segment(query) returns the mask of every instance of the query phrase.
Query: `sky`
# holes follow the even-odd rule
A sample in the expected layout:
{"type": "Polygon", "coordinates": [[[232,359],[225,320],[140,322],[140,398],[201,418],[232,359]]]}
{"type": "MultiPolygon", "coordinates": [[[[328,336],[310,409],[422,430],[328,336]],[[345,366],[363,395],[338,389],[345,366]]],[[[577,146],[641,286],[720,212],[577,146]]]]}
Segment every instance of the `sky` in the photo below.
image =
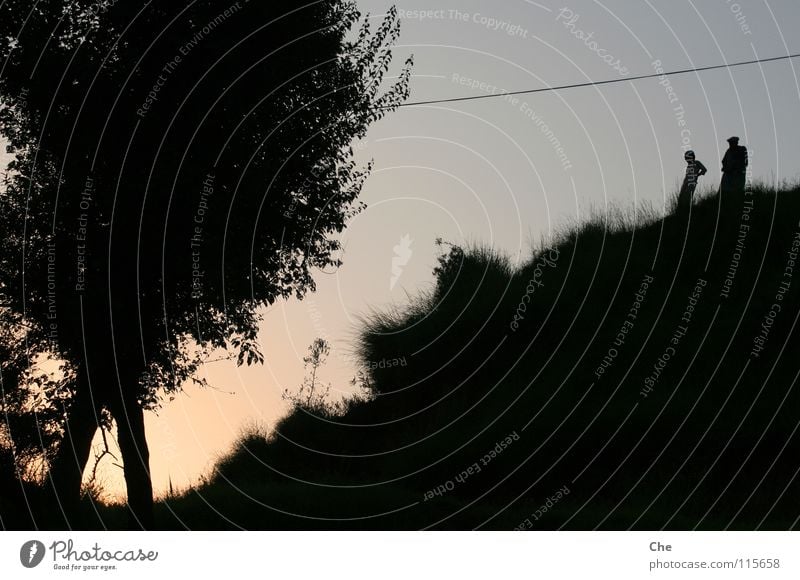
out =
{"type": "MultiPolygon", "coordinates": [[[[709,170],[699,187],[716,188],[727,138],[735,134],[749,150],[753,178],[771,183],[800,177],[800,143],[797,120],[800,115],[800,58],[712,71],[508,97],[400,108],[375,124],[362,142],[355,144],[359,161],[376,163],[360,197],[369,207],[350,222],[342,237],[344,265],[336,271],[316,273],[317,291],[303,301],[280,302],[265,312],[260,337],[265,365],[239,368],[229,361],[209,363],[203,371],[214,389],[191,388],[147,419],[154,485],[158,493],[194,483],[249,425],[271,429],[288,408],[281,396],[285,389],[295,390],[303,378],[303,355],[317,336],[330,341],[333,351],[321,374],[336,397],[348,393],[357,367],[353,351],[361,320],[372,311],[402,307],[432,285],[438,238],[457,244],[483,244],[507,253],[513,261],[525,261],[533,248],[567,226],[614,206],[628,210],[651,207],[661,212],[684,176],[684,152],[690,147],[709,170]]],[[[359,0],[360,8],[376,25],[393,3],[403,20],[391,75],[411,53],[415,58],[409,103],[613,79],[800,53],[798,0],[727,1],[642,0],[535,2],[528,0],[442,0],[438,2],[359,0]]],[[[121,470],[106,462],[100,473],[110,493],[122,493],[121,470]]]]}

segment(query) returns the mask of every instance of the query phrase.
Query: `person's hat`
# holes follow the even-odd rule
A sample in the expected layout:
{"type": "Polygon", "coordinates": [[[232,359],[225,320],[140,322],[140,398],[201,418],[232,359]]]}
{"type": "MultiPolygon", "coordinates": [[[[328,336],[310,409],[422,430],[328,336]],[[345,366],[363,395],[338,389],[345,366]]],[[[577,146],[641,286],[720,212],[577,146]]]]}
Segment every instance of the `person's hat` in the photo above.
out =
{"type": "Polygon", "coordinates": [[[693,158],[691,159],[695,158],[695,154],[694,151],[690,150],[689,150],[685,152],[684,158],[686,159],[693,158]]]}
{"type": "Polygon", "coordinates": [[[739,139],[739,137],[733,136],[729,138],[728,137],[727,142],[732,143],[738,143],[739,139]]]}

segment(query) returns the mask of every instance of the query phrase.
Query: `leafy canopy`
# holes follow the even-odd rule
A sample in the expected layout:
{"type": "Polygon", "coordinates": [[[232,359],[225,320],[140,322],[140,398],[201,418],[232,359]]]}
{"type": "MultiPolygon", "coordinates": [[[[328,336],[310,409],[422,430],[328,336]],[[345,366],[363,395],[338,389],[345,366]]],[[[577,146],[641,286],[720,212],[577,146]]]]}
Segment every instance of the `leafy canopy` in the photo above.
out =
{"type": "Polygon", "coordinates": [[[3,363],[4,408],[19,408],[24,389],[33,388],[23,373],[38,356],[64,362],[61,379],[47,385],[49,397],[61,396],[64,388],[92,388],[101,403],[117,389],[133,389],[144,407],[156,405],[161,393],[177,391],[210,352],[220,348],[234,348],[240,364],[262,361],[256,342],[261,310],[281,298],[299,297],[314,289],[313,269],[340,265],[337,235],[363,206],[356,200],[370,168],[356,165],[350,143],[364,136],[369,126],[407,97],[410,60],[394,83],[385,82],[399,25],[394,9],[374,31],[360,16],[353,2],[341,0],[224,3],[208,0],[137,3],[116,1],[13,0],[0,3],[0,129],[14,158],[0,193],[0,310],[3,334],[14,335],[3,363]]]}

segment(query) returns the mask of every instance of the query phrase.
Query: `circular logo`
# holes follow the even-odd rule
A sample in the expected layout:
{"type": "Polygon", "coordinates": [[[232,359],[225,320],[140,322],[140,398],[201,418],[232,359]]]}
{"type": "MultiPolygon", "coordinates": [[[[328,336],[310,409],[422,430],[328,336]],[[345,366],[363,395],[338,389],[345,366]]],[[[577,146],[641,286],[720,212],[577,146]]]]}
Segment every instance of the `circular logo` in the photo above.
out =
{"type": "Polygon", "coordinates": [[[30,540],[23,544],[20,550],[20,560],[23,566],[27,568],[33,568],[39,565],[42,561],[45,555],[46,550],[44,544],[37,540],[30,540]]]}

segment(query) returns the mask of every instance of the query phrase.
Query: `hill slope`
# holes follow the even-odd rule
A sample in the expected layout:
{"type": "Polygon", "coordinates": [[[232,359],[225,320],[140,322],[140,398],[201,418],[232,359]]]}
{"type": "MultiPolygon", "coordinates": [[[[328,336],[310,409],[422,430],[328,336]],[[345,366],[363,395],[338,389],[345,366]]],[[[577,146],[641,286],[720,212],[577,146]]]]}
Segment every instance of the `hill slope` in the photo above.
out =
{"type": "Polygon", "coordinates": [[[308,520],[262,508],[263,521],[242,512],[241,525],[273,527],[599,528],[790,528],[798,516],[798,460],[797,323],[800,274],[796,260],[800,242],[800,191],[790,188],[778,192],[758,189],[741,199],[706,198],[694,206],[689,220],[677,216],[636,224],[593,222],[566,234],[517,270],[489,251],[452,249],[437,269],[437,289],[400,312],[374,316],[364,331],[362,352],[373,371],[374,400],[352,405],[344,416],[319,417],[301,408],[285,420],[270,441],[254,438],[221,463],[207,491],[247,500],[227,486],[259,484],[261,500],[279,510],[330,519],[308,520]],[[379,364],[400,359],[405,364],[379,364]]]}
{"type": "Polygon", "coordinates": [[[365,324],[362,343],[363,360],[372,368],[372,400],[351,403],[343,415],[298,407],[269,438],[252,435],[220,462],[207,484],[158,504],[163,527],[218,528],[654,529],[787,529],[797,525],[800,464],[797,319],[800,314],[800,189],[775,191],[759,188],[740,199],[704,198],[693,207],[689,219],[677,216],[634,223],[593,221],[563,235],[518,269],[488,250],[453,248],[440,262],[435,290],[411,303],[405,311],[376,315],[365,324]]]}

